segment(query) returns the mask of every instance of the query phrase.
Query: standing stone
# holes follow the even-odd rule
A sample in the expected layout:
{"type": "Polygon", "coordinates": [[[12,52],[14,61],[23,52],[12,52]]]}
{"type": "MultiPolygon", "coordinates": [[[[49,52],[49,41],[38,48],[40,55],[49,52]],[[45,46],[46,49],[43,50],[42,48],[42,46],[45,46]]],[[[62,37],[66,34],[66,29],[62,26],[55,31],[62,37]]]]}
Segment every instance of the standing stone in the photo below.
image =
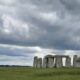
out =
{"type": "Polygon", "coordinates": [[[78,57],[78,60],[76,62],[76,67],[80,68],[80,59],[78,57]]]}
{"type": "Polygon", "coordinates": [[[66,66],[64,67],[71,67],[71,58],[70,57],[66,57],[66,64],[65,62],[66,66]]]}
{"type": "Polygon", "coordinates": [[[38,58],[37,64],[37,68],[42,68],[42,58],[38,58]]]}
{"type": "Polygon", "coordinates": [[[77,55],[74,55],[73,60],[73,67],[80,67],[80,57],[77,57],[77,55]]]}
{"type": "Polygon", "coordinates": [[[47,58],[44,57],[43,60],[43,68],[47,68],[47,64],[48,62],[47,58]]]}
{"type": "Polygon", "coordinates": [[[38,58],[37,56],[34,57],[33,66],[35,68],[37,68],[38,58]]]}
{"type": "Polygon", "coordinates": [[[57,68],[61,68],[63,66],[62,57],[61,56],[57,56],[55,59],[55,65],[57,68]]]}
{"type": "Polygon", "coordinates": [[[53,68],[54,66],[54,58],[52,57],[48,57],[48,68],[53,68]]]}
{"type": "Polygon", "coordinates": [[[74,55],[73,58],[73,67],[77,67],[77,61],[76,63],[77,58],[77,55],[74,55]]]}

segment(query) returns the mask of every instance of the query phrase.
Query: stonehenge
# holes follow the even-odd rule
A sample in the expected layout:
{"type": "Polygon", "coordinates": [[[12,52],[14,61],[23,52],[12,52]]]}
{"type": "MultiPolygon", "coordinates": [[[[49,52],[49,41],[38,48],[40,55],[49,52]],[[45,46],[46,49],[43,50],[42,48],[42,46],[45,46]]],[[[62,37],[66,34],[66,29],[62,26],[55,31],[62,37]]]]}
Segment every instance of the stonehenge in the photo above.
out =
{"type": "Polygon", "coordinates": [[[73,65],[71,65],[71,57],[67,55],[47,55],[42,59],[43,58],[39,58],[36,56],[34,57],[33,66],[35,68],[52,68],[56,67],[56,68],[69,67],[80,67],[80,57],[79,57],[76,55],[73,56],[73,65]],[[64,60],[65,63],[65,67],[63,64],[63,58],[65,58],[65,62],[64,60]]]}

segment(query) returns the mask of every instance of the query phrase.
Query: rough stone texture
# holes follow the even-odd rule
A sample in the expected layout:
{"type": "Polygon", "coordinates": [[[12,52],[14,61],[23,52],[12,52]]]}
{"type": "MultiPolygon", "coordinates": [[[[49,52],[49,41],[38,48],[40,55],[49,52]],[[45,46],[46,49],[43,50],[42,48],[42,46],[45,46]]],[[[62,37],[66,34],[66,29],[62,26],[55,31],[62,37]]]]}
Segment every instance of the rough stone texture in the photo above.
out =
{"type": "Polygon", "coordinates": [[[42,58],[38,58],[37,64],[37,68],[42,68],[42,58]]]}
{"type": "Polygon", "coordinates": [[[60,57],[64,58],[68,57],[68,55],[54,55],[55,59],[56,57],[60,57]]]}
{"type": "Polygon", "coordinates": [[[66,57],[66,60],[65,65],[66,63],[65,67],[71,67],[71,58],[70,57],[66,57]]]}
{"type": "Polygon", "coordinates": [[[75,67],[80,67],[80,62],[77,62],[75,67]]]}
{"type": "Polygon", "coordinates": [[[74,55],[73,58],[73,67],[77,67],[77,61],[76,63],[77,58],[77,55],[74,55]]]}
{"type": "Polygon", "coordinates": [[[53,68],[54,66],[54,56],[52,55],[46,55],[43,60],[43,65],[44,63],[43,67],[49,68],[53,68]]]}
{"type": "Polygon", "coordinates": [[[54,58],[52,57],[48,57],[48,68],[53,68],[54,66],[54,58]]]}
{"type": "Polygon", "coordinates": [[[33,66],[35,68],[37,68],[38,57],[36,56],[34,57],[33,66]]]}
{"type": "MultiPolygon", "coordinates": [[[[65,65],[65,67],[71,67],[71,58],[69,56],[63,55],[53,55],[55,56],[51,55],[48,55],[44,57],[42,62],[42,58],[38,58],[36,55],[34,58],[33,67],[38,68],[43,68],[41,67],[46,68],[53,68],[54,67],[59,68],[63,67],[63,63],[62,59],[65,58],[66,58],[65,65]],[[42,63],[43,61],[43,65],[42,63]]],[[[80,57],[77,57],[77,55],[74,55],[73,58],[73,67],[80,67],[80,57]]]]}
{"type": "Polygon", "coordinates": [[[55,60],[55,65],[57,68],[61,68],[63,66],[62,57],[61,56],[57,56],[55,60]]]}
{"type": "Polygon", "coordinates": [[[73,67],[80,67],[80,57],[77,57],[77,55],[74,55],[73,60],[73,67]]]}
{"type": "Polygon", "coordinates": [[[43,60],[43,68],[47,68],[47,58],[44,57],[43,60]]]}

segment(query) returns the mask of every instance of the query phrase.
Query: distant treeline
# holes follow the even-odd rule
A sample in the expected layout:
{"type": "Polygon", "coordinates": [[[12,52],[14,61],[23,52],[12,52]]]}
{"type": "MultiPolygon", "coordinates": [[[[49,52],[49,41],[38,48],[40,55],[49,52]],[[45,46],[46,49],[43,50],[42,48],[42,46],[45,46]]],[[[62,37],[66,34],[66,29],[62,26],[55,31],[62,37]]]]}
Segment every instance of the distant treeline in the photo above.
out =
{"type": "Polygon", "coordinates": [[[16,65],[0,65],[0,67],[31,67],[33,66],[28,66],[16,65]]]}

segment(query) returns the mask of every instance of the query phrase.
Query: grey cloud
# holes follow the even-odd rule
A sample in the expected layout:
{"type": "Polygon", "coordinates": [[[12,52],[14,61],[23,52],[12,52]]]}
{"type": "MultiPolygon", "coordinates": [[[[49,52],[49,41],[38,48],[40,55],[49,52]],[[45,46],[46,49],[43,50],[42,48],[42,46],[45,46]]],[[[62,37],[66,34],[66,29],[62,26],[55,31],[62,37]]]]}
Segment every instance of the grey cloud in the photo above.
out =
{"type": "Polygon", "coordinates": [[[67,54],[65,55],[79,54],[80,50],[80,12],[79,10],[80,4],[79,0],[41,0],[9,0],[9,2],[6,0],[6,2],[3,0],[1,0],[0,3],[0,45],[1,43],[0,50],[0,64],[9,64],[14,65],[12,64],[19,65],[32,65],[33,57],[35,55],[42,56],[50,53],[51,54],[67,54]],[[11,45],[9,46],[3,47],[3,45],[7,45],[5,44],[11,45]],[[13,45],[17,45],[19,47],[14,46],[13,48],[13,45]],[[20,47],[23,46],[22,48],[20,47]],[[70,51],[71,50],[73,51],[70,51]]]}
{"type": "Polygon", "coordinates": [[[8,56],[0,55],[0,65],[26,65],[24,66],[29,65],[30,66],[31,65],[32,67],[32,58],[30,57],[28,58],[20,56],[16,57],[18,56],[8,56]]]}
{"type": "MultiPolygon", "coordinates": [[[[5,35],[3,31],[4,28],[0,29],[2,30],[0,33],[1,33],[0,38],[0,43],[5,44],[11,44],[27,46],[38,46],[47,48],[51,48],[67,50],[80,50],[80,42],[79,44],[80,39],[79,34],[80,36],[80,31],[79,33],[80,28],[79,27],[80,23],[79,17],[77,17],[79,19],[76,19],[76,14],[75,13],[74,17],[70,11],[72,11],[76,12],[76,8],[77,10],[79,6],[79,3],[77,1],[73,0],[68,1],[66,0],[43,0],[41,1],[37,0],[31,1],[33,0],[17,0],[15,4],[14,6],[13,4],[13,8],[15,12],[15,14],[14,15],[12,11],[11,13],[11,9],[7,11],[8,17],[10,14],[10,16],[14,21],[16,20],[22,22],[22,24],[29,24],[28,29],[29,27],[29,32],[28,34],[27,29],[23,28],[24,27],[20,25],[18,28],[17,25],[12,25],[16,23],[10,23],[11,28],[9,29],[13,32],[5,35]],[[44,19],[44,15],[42,16],[41,17],[40,13],[45,13],[47,14],[52,13],[53,16],[54,11],[59,19],[54,22],[53,23],[53,19],[46,21],[46,19],[44,19]],[[27,35],[28,37],[25,36],[27,35]]],[[[5,10],[4,8],[2,15],[3,13],[4,15],[5,10]]],[[[46,16],[47,18],[49,17],[47,16],[46,16]]]]}
{"type": "Polygon", "coordinates": [[[6,47],[0,46],[0,55],[13,56],[19,57],[20,56],[27,57],[31,56],[37,52],[37,50],[32,48],[30,48],[24,47],[26,48],[22,47],[22,48],[19,47],[7,46],[6,47]]]}
{"type": "Polygon", "coordinates": [[[78,0],[68,0],[70,1],[64,0],[60,0],[61,2],[67,10],[73,14],[78,14],[79,16],[80,10],[79,12],[80,5],[80,1],[78,0]]]}

